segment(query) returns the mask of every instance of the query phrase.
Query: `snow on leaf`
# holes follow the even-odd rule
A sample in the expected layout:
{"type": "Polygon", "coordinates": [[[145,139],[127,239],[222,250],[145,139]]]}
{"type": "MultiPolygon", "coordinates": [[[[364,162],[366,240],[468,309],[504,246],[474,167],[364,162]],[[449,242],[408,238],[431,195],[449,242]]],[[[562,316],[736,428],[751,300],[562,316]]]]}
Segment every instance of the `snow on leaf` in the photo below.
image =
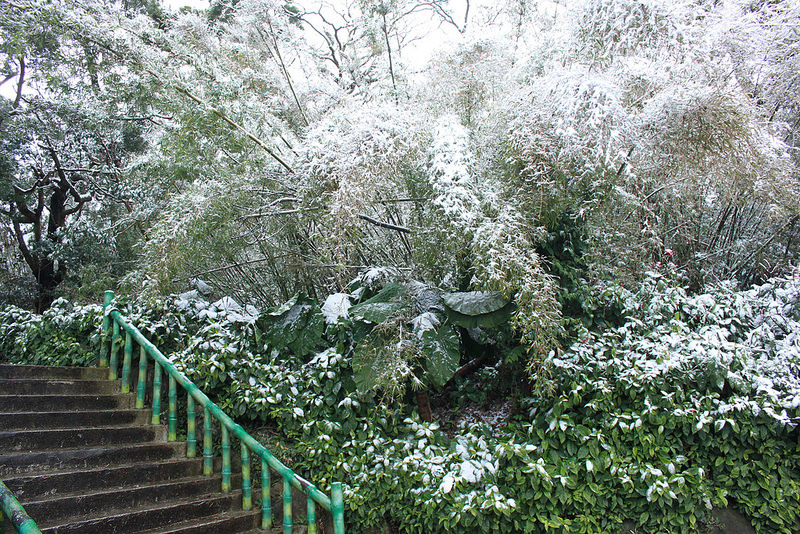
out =
{"type": "Polygon", "coordinates": [[[340,318],[347,319],[348,317],[348,311],[351,306],[348,294],[342,293],[336,293],[328,296],[325,301],[322,307],[322,312],[327,324],[336,324],[340,318]]]}

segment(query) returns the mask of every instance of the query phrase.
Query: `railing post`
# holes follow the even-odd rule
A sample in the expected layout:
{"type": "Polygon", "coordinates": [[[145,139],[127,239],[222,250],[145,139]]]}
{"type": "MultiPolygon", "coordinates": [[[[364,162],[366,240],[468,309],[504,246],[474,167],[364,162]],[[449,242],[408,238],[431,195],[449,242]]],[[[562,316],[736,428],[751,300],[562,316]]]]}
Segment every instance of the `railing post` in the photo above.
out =
{"type": "Polygon", "coordinates": [[[271,487],[269,466],[266,460],[262,459],[261,462],[261,480],[262,496],[261,500],[262,510],[262,529],[267,530],[272,529],[271,498],[271,487]]]}
{"type": "Polygon", "coordinates": [[[227,427],[221,423],[222,460],[222,479],[221,488],[223,492],[227,492],[231,490],[231,467],[230,444],[230,439],[227,427]]]}
{"type": "Polygon", "coordinates": [[[245,443],[241,442],[241,449],[242,475],[242,510],[252,510],[251,482],[249,451],[245,443]]]}
{"type": "Polygon", "coordinates": [[[331,511],[334,523],[334,534],[345,534],[344,513],[344,507],[342,486],[340,482],[333,482],[331,488],[331,511]]]}
{"type": "Polygon", "coordinates": [[[120,336],[120,327],[118,321],[113,321],[113,332],[111,344],[109,367],[109,380],[116,380],[118,377],[118,359],[119,345],[118,341],[120,336]]]}
{"type": "MultiPolygon", "coordinates": [[[[98,365],[101,367],[109,367],[108,359],[110,348],[111,338],[110,340],[111,319],[109,315],[107,315],[108,309],[114,299],[114,295],[113,291],[105,291],[104,295],[103,314],[103,318],[101,338],[101,351],[98,365]]],[[[2,528],[2,524],[0,522],[0,528],[2,528]]]]}
{"type": "Polygon", "coordinates": [[[192,458],[196,456],[196,427],[195,404],[194,398],[189,394],[187,394],[187,451],[186,453],[187,457],[192,458]]]}
{"type": "Polygon", "coordinates": [[[130,392],[130,375],[133,353],[133,335],[126,331],[125,338],[124,354],[123,361],[122,376],[121,393],[126,394],[130,392]]]}
{"type": "Polygon", "coordinates": [[[207,407],[204,407],[204,438],[203,442],[204,448],[203,452],[204,460],[204,467],[203,471],[205,475],[209,476],[213,474],[213,462],[212,439],[212,422],[210,413],[207,407]]]}
{"type": "Polygon", "coordinates": [[[284,534],[292,534],[292,529],[293,525],[292,518],[292,508],[291,485],[289,478],[284,475],[283,484],[283,520],[284,534]]]}
{"type": "Polygon", "coordinates": [[[168,416],[168,441],[177,441],[177,399],[176,382],[173,376],[169,375],[168,416]]]}
{"type": "Polygon", "coordinates": [[[146,384],[147,366],[147,353],[144,346],[140,346],[139,359],[139,369],[137,387],[137,395],[135,407],[138,409],[143,409],[144,407],[146,384]]]}
{"type": "Polygon", "coordinates": [[[315,506],[315,502],[311,497],[307,497],[307,534],[317,534],[316,515],[315,506]]]}
{"type": "Polygon", "coordinates": [[[154,361],[154,374],[153,391],[151,424],[155,425],[160,424],[161,398],[162,370],[160,364],[156,361],[154,361]]]}

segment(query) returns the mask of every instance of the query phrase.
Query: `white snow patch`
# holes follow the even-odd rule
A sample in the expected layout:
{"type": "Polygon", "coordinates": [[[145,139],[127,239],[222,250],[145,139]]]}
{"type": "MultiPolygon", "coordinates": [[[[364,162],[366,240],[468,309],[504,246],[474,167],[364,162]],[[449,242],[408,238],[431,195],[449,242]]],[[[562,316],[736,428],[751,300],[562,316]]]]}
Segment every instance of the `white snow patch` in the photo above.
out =
{"type": "Polygon", "coordinates": [[[322,312],[325,318],[326,324],[334,324],[338,322],[340,318],[348,318],[348,311],[351,306],[348,294],[342,293],[336,293],[327,297],[322,307],[322,312]]]}

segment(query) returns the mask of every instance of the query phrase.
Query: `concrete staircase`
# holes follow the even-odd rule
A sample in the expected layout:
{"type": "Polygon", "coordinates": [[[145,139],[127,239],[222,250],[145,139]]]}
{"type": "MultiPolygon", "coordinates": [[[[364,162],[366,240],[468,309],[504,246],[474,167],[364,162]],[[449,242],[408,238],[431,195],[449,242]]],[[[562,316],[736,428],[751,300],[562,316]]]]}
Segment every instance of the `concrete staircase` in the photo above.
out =
{"type": "MultiPolygon", "coordinates": [[[[220,492],[221,476],[203,476],[201,458],[185,458],[186,443],[166,441],[166,429],[160,425],[149,425],[149,410],[134,410],[134,394],[120,394],[118,382],[107,380],[108,369],[0,365],[0,477],[19,500],[44,533],[140,533],[227,534],[265,531],[257,530],[259,515],[257,511],[241,511],[241,491],[220,492]]],[[[233,488],[239,483],[234,477],[233,488]]]]}

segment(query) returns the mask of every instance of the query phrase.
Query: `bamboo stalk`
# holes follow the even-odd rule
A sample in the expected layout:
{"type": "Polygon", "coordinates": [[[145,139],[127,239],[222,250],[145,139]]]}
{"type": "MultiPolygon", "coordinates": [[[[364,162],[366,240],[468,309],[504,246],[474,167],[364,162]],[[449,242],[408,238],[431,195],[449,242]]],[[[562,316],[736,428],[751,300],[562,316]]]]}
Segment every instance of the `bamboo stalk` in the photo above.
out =
{"type": "Polygon", "coordinates": [[[146,388],[147,362],[147,354],[144,347],[140,346],[139,361],[139,370],[137,388],[137,395],[135,407],[138,409],[143,409],[144,405],[146,388]]]}
{"type": "Polygon", "coordinates": [[[113,330],[111,346],[111,354],[109,362],[109,380],[115,380],[118,378],[118,358],[119,346],[118,342],[120,337],[120,325],[114,320],[113,326],[113,330]]]}
{"type": "Polygon", "coordinates": [[[213,475],[213,462],[212,439],[212,422],[210,413],[207,407],[204,407],[204,449],[203,453],[204,459],[204,474],[208,476],[213,475]]]}
{"type": "Polygon", "coordinates": [[[162,381],[161,372],[161,367],[158,362],[155,362],[154,367],[153,397],[151,424],[155,425],[160,424],[161,390],[161,385],[162,381]]]}
{"type": "Polygon", "coordinates": [[[177,441],[177,395],[175,379],[170,374],[169,378],[168,407],[168,441],[177,441]]]}

